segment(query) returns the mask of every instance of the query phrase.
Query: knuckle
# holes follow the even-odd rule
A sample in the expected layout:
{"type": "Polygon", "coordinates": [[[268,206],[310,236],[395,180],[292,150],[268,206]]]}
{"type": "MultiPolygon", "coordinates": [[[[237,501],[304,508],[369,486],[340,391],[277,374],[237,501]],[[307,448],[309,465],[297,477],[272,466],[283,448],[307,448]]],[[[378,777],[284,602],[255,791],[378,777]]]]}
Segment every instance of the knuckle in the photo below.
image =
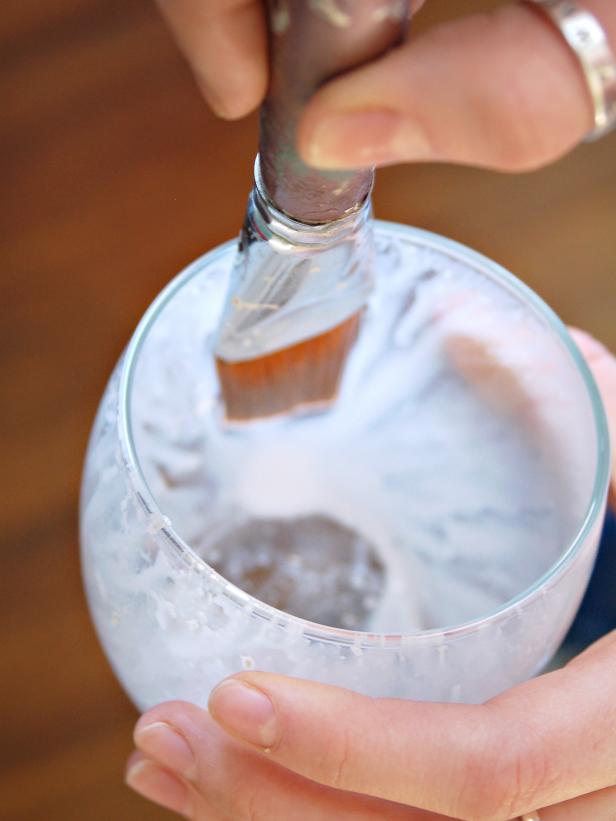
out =
{"type": "Polygon", "coordinates": [[[366,726],[371,726],[373,721],[378,720],[378,702],[357,693],[346,692],[344,698],[344,717],[336,724],[324,729],[324,735],[322,741],[322,753],[316,769],[320,774],[319,780],[335,789],[357,790],[364,784],[362,761],[362,750],[365,750],[365,738],[359,736],[352,716],[363,713],[366,726]]]}
{"type": "Polygon", "coordinates": [[[518,744],[512,734],[509,744],[501,744],[501,749],[480,750],[471,755],[465,765],[464,789],[460,793],[458,810],[460,817],[468,821],[505,821],[518,815],[537,803],[537,796],[550,791],[558,781],[558,774],[550,765],[540,743],[525,744],[521,738],[518,744]]]}
{"type": "Polygon", "coordinates": [[[541,742],[541,737],[537,732],[527,733],[516,746],[516,752],[509,756],[510,760],[509,767],[511,774],[507,808],[511,814],[518,814],[528,809],[528,806],[545,803],[540,796],[552,794],[561,780],[561,774],[551,761],[545,746],[541,742]]]}
{"type": "Polygon", "coordinates": [[[351,753],[351,746],[348,732],[345,728],[339,735],[336,744],[332,746],[331,759],[331,786],[338,789],[342,789],[348,782],[348,775],[350,767],[351,753]]]}
{"type": "Polygon", "coordinates": [[[529,146],[529,141],[524,138],[516,139],[514,134],[510,133],[509,138],[501,141],[495,150],[493,166],[504,171],[513,173],[528,172],[538,169],[551,158],[550,153],[537,150],[536,144],[529,146]]]}
{"type": "MultiPolygon", "coordinates": [[[[204,791],[204,797],[222,817],[236,821],[271,821],[271,814],[268,807],[274,787],[270,789],[259,789],[257,785],[243,786],[240,780],[233,789],[228,787],[218,790],[211,787],[204,791]]],[[[199,816],[197,821],[204,821],[210,817],[206,814],[203,818],[199,816]]]]}
{"type": "Polygon", "coordinates": [[[569,146],[561,141],[560,132],[554,140],[544,129],[537,111],[529,111],[528,116],[520,115],[524,101],[523,94],[519,93],[517,101],[513,93],[508,99],[501,100],[501,110],[496,108],[486,113],[486,120],[492,119],[487,132],[501,134],[501,139],[491,141],[494,165],[502,170],[515,173],[535,170],[564,153],[569,146]]]}
{"type": "Polygon", "coordinates": [[[487,138],[486,150],[491,156],[493,165],[506,171],[515,172],[531,171],[558,157],[569,147],[562,129],[554,130],[546,128],[545,115],[543,111],[537,108],[532,95],[524,81],[514,75],[506,90],[499,94],[492,93],[477,103],[478,120],[483,123],[483,132],[487,138]]]}
{"type": "Polygon", "coordinates": [[[458,793],[455,814],[465,821],[495,821],[499,816],[506,802],[506,797],[502,793],[502,785],[495,776],[497,770],[492,759],[487,757],[481,749],[470,751],[465,757],[461,780],[461,788],[458,793]]]}
{"type": "Polygon", "coordinates": [[[262,802],[256,792],[251,792],[245,797],[242,815],[241,814],[242,821],[267,821],[267,816],[264,814],[262,802]]]}
{"type": "Polygon", "coordinates": [[[237,821],[270,821],[271,817],[266,806],[265,791],[246,791],[236,790],[232,799],[230,809],[231,813],[230,817],[237,821]]]}

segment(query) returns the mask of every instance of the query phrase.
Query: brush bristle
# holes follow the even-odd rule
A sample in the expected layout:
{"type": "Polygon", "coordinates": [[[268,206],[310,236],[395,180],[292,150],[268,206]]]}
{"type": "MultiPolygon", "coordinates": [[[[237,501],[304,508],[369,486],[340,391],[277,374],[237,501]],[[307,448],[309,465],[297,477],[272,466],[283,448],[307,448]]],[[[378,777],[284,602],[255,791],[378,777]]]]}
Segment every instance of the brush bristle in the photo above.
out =
{"type": "Polygon", "coordinates": [[[228,362],[216,357],[216,362],[227,418],[231,421],[244,421],[285,414],[308,406],[327,406],[336,399],[345,362],[358,334],[360,314],[356,314],[329,331],[286,348],[254,359],[237,362],[228,362]]]}

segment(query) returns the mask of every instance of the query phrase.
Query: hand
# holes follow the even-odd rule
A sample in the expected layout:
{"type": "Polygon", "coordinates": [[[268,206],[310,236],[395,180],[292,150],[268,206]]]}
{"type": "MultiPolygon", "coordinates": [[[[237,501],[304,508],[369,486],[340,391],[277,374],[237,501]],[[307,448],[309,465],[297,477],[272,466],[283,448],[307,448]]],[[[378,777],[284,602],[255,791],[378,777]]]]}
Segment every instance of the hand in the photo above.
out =
{"type": "MultiPolygon", "coordinates": [[[[451,818],[473,821],[505,821],[540,807],[542,821],[613,821],[616,817],[616,630],[561,669],[526,682],[481,705],[436,704],[387,699],[372,699],[338,688],[265,673],[244,673],[226,680],[211,693],[208,712],[182,701],[162,704],[142,716],[135,729],[136,751],[129,761],[127,781],[137,792],[196,821],[428,821],[451,818]]],[[[602,346],[582,331],[572,331],[596,377],[607,408],[613,435],[616,431],[616,359],[602,346]]]]}
{"type": "MultiPolygon", "coordinates": [[[[305,112],[298,134],[299,147],[307,162],[317,166],[342,168],[410,161],[446,161],[513,171],[533,169],[556,159],[574,147],[593,127],[592,103],[579,66],[559,32],[530,4],[505,5],[490,14],[476,14],[432,29],[379,60],[328,83],[313,97],[305,112]]],[[[267,85],[266,40],[261,0],[157,0],[190,61],[211,108],[225,118],[241,117],[261,103],[267,85]]],[[[584,0],[584,5],[601,20],[616,49],[616,4],[611,0],[584,0]]],[[[416,10],[424,0],[411,4],[416,10]]]]}
{"type": "Polygon", "coordinates": [[[541,805],[541,821],[614,821],[616,812],[616,756],[616,708],[613,701],[616,672],[616,634],[611,634],[562,670],[532,680],[479,707],[371,699],[333,687],[261,673],[242,674],[223,683],[210,697],[210,714],[192,705],[174,701],[155,708],[140,719],[134,737],[141,751],[131,758],[128,783],[141,794],[195,821],[436,821],[451,817],[479,821],[503,821],[541,805]],[[226,734],[215,721],[248,741],[243,743],[226,734]]]}

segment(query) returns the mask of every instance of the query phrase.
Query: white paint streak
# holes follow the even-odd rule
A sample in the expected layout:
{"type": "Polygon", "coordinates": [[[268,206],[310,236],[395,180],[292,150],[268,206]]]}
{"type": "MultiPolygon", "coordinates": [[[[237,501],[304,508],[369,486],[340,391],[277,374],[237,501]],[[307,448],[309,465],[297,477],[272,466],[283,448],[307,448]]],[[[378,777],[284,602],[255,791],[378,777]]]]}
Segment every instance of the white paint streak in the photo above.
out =
{"type": "Polygon", "coordinates": [[[339,28],[346,28],[350,26],[351,22],[351,15],[342,9],[336,0],[309,0],[310,8],[329,23],[339,28]]]}
{"type": "Polygon", "coordinates": [[[278,0],[271,14],[271,28],[273,33],[277,35],[281,35],[288,29],[290,22],[290,12],[286,0],[278,0]]]}
{"type": "Polygon", "coordinates": [[[393,0],[393,1],[378,7],[374,10],[372,17],[375,22],[383,22],[387,20],[398,22],[404,18],[407,12],[407,8],[405,0],[393,0]]]}
{"type": "Polygon", "coordinates": [[[276,304],[247,302],[236,296],[231,299],[233,305],[239,310],[255,311],[262,310],[277,310],[280,306],[276,304]]]}

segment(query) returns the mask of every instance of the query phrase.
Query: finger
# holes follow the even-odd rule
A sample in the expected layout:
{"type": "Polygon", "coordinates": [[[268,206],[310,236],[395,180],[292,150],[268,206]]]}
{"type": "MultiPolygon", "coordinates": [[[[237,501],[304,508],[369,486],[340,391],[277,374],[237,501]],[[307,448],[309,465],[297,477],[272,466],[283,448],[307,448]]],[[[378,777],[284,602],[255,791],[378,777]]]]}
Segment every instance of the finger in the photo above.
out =
{"type": "MultiPolygon", "coordinates": [[[[201,0],[155,0],[168,21],[191,66],[209,104],[219,116],[231,119],[243,116],[259,105],[265,95],[268,72],[265,21],[263,13],[263,3],[258,0],[215,0],[208,2],[201,0]]],[[[425,0],[412,0],[411,8],[414,14],[424,5],[425,0]]]]}
{"type": "Polygon", "coordinates": [[[589,656],[599,652],[604,653],[612,653],[616,656],[616,630],[613,630],[593,644],[568,662],[567,666],[571,666],[586,662],[589,656]]]}
{"type": "MultiPolygon", "coordinates": [[[[502,6],[490,14],[476,15],[437,27],[373,63],[333,81],[317,93],[308,106],[299,130],[299,148],[308,162],[318,166],[344,168],[417,160],[449,161],[508,170],[530,169],[554,160],[577,144],[594,124],[590,96],[578,62],[561,35],[546,17],[528,4],[502,6]]],[[[596,13],[616,39],[616,4],[608,0],[589,0],[584,4],[596,13]]]]}
{"type": "Polygon", "coordinates": [[[189,789],[183,781],[141,753],[137,752],[132,755],[127,763],[125,781],[128,786],[143,797],[171,810],[187,817],[191,817],[193,809],[193,803],[189,789]]]}
{"type": "Polygon", "coordinates": [[[614,821],[616,817],[616,788],[612,787],[554,806],[541,809],[541,821],[581,821],[585,819],[596,821],[614,821]]]}
{"type": "MultiPolygon", "coordinates": [[[[321,821],[334,818],[338,821],[447,821],[440,816],[370,797],[341,792],[308,780],[245,748],[222,731],[205,711],[193,705],[180,702],[171,702],[157,707],[139,720],[135,732],[135,741],[151,762],[157,762],[164,770],[190,782],[197,797],[193,804],[191,818],[204,819],[219,818],[241,820],[287,821],[300,818],[304,821],[321,821]],[[178,734],[191,750],[192,761],[179,754],[177,743],[178,734]],[[166,736],[170,731],[173,735],[170,742],[166,736]]],[[[167,807],[172,802],[159,791],[155,800],[167,807]]]]}
{"type": "Polygon", "coordinates": [[[243,116],[256,107],[264,97],[267,80],[265,23],[262,3],[254,0],[156,0],[164,15],[169,22],[181,47],[185,53],[208,102],[218,115],[231,119],[243,116]]]}
{"type": "Polygon", "coordinates": [[[304,776],[336,788],[363,793],[473,821],[514,817],[530,807],[545,806],[612,785],[615,777],[616,743],[616,702],[613,691],[616,674],[616,654],[609,645],[578,664],[523,684],[483,706],[421,703],[392,700],[375,700],[330,686],[263,673],[242,674],[219,685],[210,698],[210,713],[224,728],[258,749],[269,748],[271,759],[304,776]]]}
{"type": "Polygon", "coordinates": [[[571,329],[571,333],[585,358],[595,378],[606,410],[612,446],[612,502],[616,501],[616,488],[615,484],[616,474],[616,358],[608,349],[587,333],[578,329],[571,329]]]}

